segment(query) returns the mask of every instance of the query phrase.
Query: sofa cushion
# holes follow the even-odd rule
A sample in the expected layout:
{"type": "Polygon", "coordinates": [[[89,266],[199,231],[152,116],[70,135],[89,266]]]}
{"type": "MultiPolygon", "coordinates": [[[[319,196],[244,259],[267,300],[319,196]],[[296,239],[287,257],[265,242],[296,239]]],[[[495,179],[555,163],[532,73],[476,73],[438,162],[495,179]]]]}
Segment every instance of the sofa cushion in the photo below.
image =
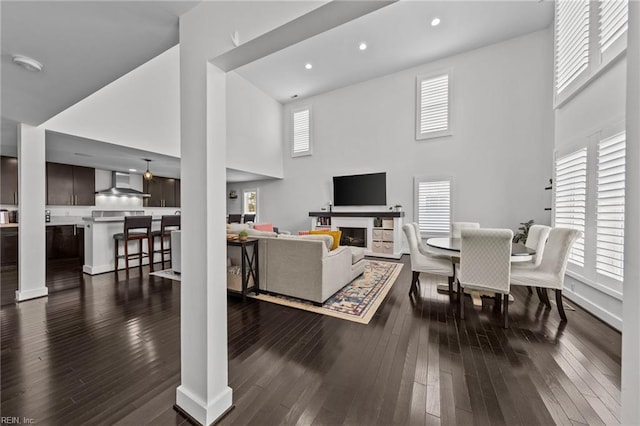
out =
{"type": "Polygon", "coordinates": [[[259,237],[257,238],[264,237],[277,237],[278,234],[276,232],[272,232],[260,230],[253,229],[249,228],[251,229],[247,229],[248,236],[251,237],[259,237]]]}
{"type": "Polygon", "coordinates": [[[243,230],[247,230],[251,227],[247,224],[243,224],[233,223],[231,224],[227,224],[226,229],[227,233],[236,234],[243,230]]]}
{"type": "Polygon", "coordinates": [[[261,223],[259,224],[255,224],[253,225],[253,229],[257,230],[262,231],[274,232],[274,228],[272,223],[261,223]]]}
{"type": "Polygon", "coordinates": [[[310,240],[323,241],[328,251],[330,251],[333,244],[333,237],[329,235],[292,235],[280,234],[277,238],[286,239],[301,239],[310,240]]]}
{"type": "Polygon", "coordinates": [[[333,250],[339,247],[342,233],[342,231],[338,230],[334,231],[330,230],[311,230],[309,235],[323,234],[327,234],[332,236],[333,238],[333,243],[331,249],[332,250],[333,250]]]}

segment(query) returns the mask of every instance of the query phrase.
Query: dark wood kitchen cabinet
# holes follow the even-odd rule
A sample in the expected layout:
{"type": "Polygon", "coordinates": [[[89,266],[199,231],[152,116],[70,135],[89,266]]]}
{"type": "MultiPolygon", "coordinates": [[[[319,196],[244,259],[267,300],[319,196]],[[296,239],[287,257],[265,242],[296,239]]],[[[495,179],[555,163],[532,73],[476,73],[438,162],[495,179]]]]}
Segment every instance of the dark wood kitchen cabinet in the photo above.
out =
{"type": "Polygon", "coordinates": [[[144,203],[145,207],[180,207],[180,179],[168,178],[155,176],[150,181],[144,180],[143,187],[144,192],[150,194],[150,197],[144,199],[144,203]]]}
{"type": "Polygon", "coordinates": [[[17,158],[2,156],[0,158],[0,204],[7,205],[18,205],[18,162],[17,158]]]}
{"type": "Polygon", "coordinates": [[[46,163],[47,187],[47,205],[74,205],[91,206],[95,205],[95,169],[86,167],[55,163],[46,163]]]}
{"type": "Polygon", "coordinates": [[[46,249],[47,261],[57,260],[78,259],[82,265],[84,262],[84,228],[73,225],[58,225],[56,226],[47,226],[46,231],[46,249]]]}
{"type": "Polygon", "coordinates": [[[18,237],[19,227],[2,227],[0,230],[0,266],[4,267],[17,266],[18,260],[18,237]]]}

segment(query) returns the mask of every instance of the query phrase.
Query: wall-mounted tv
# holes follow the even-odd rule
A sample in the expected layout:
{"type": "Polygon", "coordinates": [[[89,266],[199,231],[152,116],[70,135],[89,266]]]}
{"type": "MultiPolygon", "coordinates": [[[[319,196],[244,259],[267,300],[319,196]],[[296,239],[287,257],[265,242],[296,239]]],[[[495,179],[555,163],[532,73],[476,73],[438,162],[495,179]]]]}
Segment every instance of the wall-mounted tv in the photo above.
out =
{"type": "Polygon", "coordinates": [[[338,176],[333,176],[333,186],[334,194],[333,201],[335,206],[382,206],[386,205],[386,172],[381,173],[363,174],[358,175],[338,176]]]}

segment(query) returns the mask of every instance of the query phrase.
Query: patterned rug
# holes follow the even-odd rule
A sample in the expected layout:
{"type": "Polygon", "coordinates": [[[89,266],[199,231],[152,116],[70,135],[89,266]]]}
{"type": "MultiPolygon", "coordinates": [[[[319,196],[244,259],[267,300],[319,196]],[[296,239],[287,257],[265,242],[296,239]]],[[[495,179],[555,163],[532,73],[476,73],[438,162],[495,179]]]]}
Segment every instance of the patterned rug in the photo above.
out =
{"type": "Polygon", "coordinates": [[[316,306],[309,302],[285,296],[260,294],[260,295],[251,294],[248,296],[256,299],[304,310],[364,324],[368,324],[387,294],[394,284],[403,266],[403,264],[366,259],[365,272],[328,299],[322,306],[316,306]]]}
{"type": "Polygon", "coordinates": [[[159,271],[153,272],[149,274],[153,276],[158,276],[164,278],[166,278],[177,281],[181,281],[181,275],[177,273],[173,272],[173,270],[171,269],[168,269],[159,271]]]}

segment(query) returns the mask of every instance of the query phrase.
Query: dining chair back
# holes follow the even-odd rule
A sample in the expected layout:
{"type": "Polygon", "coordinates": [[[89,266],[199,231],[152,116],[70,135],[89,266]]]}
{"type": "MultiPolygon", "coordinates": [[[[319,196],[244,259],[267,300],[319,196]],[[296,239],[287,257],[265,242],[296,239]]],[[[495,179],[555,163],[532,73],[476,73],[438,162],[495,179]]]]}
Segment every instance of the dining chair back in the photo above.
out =
{"type": "Polygon", "coordinates": [[[229,213],[227,222],[230,224],[233,223],[240,223],[242,218],[242,215],[240,214],[230,214],[229,213]]]}
{"type": "Polygon", "coordinates": [[[557,227],[550,230],[548,238],[541,261],[538,267],[532,269],[514,270],[511,279],[511,284],[516,285],[536,287],[543,289],[545,302],[549,307],[548,299],[546,296],[546,289],[550,288],[555,290],[557,307],[562,320],[567,320],[563,307],[562,296],[562,292],[567,265],[570,253],[573,245],[582,234],[580,231],[574,229],[557,227]]]}
{"type": "Polygon", "coordinates": [[[471,222],[452,222],[451,234],[451,238],[461,238],[461,231],[464,229],[477,229],[481,228],[479,223],[471,222]]]}
{"type": "Polygon", "coordinates": [[[253,221],[255,221],[256,214],[245,214],[243,217],[243,223],[255,222],[253,221]]]}
{"type": "Polygon", "coordinates": [[[416,235],[416,229],[413,224],[404,224],[403,231],[407,239],[409,245],[412,273],[412,280],[409,294],[417,290],[419,283],[419,276],[420,272],[449,277],[449,283],[450,293],[452,292],[453,276],[453,268],[450,260],[437,258],[428,254],[424,254],[420,251],[418,239],[416,235]]]}
{"type": "Polygon", "coordinates": [[[510,290],[511,257],[513,232],[508,229],[463,229],[461,233],[461,241],[460,264],[458,279],[460,293],[458,298],[460,309],[460,318],[464,320],[464,288],[488,291],[496,293],[496,305],[503,304],[503,312],[504,328],[508,327],[508,295],[510,290]],[[504,302],[499,301],[502,294],[504,298],[504,302]]]}
{"type": "Polygon", "coordinates": [[[532,262],[534,266],[539,266],[542,260],[545,248],[549,234],[551,230],[551,227],[543,225],[534,225],[530,227],[525,244],[526,247],[530,249],[535,250],[536,254],[535,254],[532,262]]]}

